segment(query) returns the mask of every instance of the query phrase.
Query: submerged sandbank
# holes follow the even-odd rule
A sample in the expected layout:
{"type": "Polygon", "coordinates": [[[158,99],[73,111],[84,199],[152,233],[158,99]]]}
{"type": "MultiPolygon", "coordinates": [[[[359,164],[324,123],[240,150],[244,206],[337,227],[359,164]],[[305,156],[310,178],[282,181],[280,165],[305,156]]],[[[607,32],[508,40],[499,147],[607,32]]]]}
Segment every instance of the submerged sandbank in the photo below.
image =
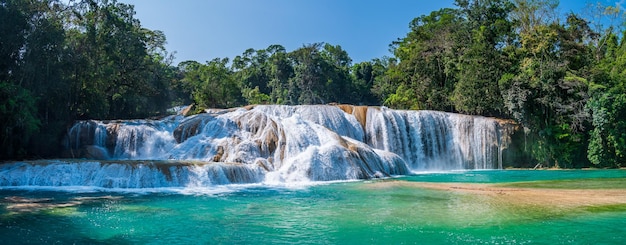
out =
{"type": "Polygon", "coordinates": [[[520,205],[541,206],[559,208],[590,208],[602,206],[617,205],[621,206],[626,204],[626,186],[619,189],[613,188],[593,188],[589,189],[583,188],[570,189],[560,188],[555,185],[555,188],[536,188],[514,187],[517,184],[451,183],[423,182],[414,182],[398,180],[371,182],[367,188],[377,189],[381,188],[408,187],[445,191],[453,193],[477,195],[489,197],[498,202],[520,205]]]}

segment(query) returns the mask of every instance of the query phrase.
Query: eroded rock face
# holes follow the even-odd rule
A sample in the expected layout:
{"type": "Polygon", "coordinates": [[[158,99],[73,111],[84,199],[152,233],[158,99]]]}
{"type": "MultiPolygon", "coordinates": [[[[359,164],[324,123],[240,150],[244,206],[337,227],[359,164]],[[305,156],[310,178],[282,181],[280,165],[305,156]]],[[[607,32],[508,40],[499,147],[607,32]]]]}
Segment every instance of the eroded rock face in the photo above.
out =
{"type": "Polygon", "coordinates": [[[343,105],[335,105],[339,108],[348,114],[350,114],[354,116],[358,121],[361,125],[364,130],[365,130],[367,123],[367,111],[371,109],[375,110],[378,109],[374,107],[364,106],[345,105],[341,104],[343,105]]]}
{"type": "Polygon", "coordinates": [[[176,128],[173,132],[174,137],[177,143],[181,143],[190,137],[192,137],[198,134],[206,123],[211,120],[213,120],[216,118],[212,114],[208,114],[199,114],[192,117],[187,118],[182,122],[176,128]]]}
{"type": "MultiPolygon", "coordinates": [[[[266,114],[256,111],[248,111],[232,119],[240,129],[249,132],[257,145],[261,154],[269,156],[274,154],[279,147],[284,148],[285,142],[284,143],[285,134],[283,129],[277,121],[266,114]]],[[[284,157],[284,153],[280,154],[281,161],[284,157]]]]}

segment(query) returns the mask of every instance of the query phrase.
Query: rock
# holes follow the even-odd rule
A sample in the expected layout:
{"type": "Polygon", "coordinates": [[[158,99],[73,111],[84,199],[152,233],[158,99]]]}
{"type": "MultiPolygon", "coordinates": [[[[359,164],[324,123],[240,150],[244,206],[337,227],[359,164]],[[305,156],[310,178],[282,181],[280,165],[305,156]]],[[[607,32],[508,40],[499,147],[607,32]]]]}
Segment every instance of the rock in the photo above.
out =
{"type": "Polygon", "coordinates": [[[193,111],[193,110],[195,106],[195,104],[192,104],[188,106],[181,111],[180,114],[181,115],[187,117],[185,116],[190,116],[193,111]]]}
{"type": "Polygon", "coordinates": [[[105,148],[93,145],[89,145],[85,147],[84,154],[86,154],[82,157],[89,159],[94,160],[105,160],[109,159],[109,156],[107,151],[105,148]]]}
{"type": "Polygon", "coordinates": [[[94,136],[94,130],[97,126],[97,123],[93,121],[79,121],[69,130],[68,135],[68,141],[71,147],[75,148],[75,149],[80,147],[84,145],[89,145],[93,144],[94,136]]]}
{"type": "Polygon", "coordinates": [[[61,158],[74,158],[94,160],[109,160],[109,155],[107,149],[99,146],[93,145],[88,145],[82,147],[78,149],[68,149],[61,153],[61,158]]]}
{"type": "Polygon", "coordinates": [[[118,123],[108,123],[106,127],[107,132],[107,136],[105,144],[108,149],[115,149],[115,148],[117,141],[118,136],[118,132],[120,128],[120,124],[118,123]]]}
{"type": "Polygon", "coordinates": [[[192,137],[198,134],[201,128],[205,123],[216,118],[213,115],[204,113],[206,114],[200,114],[193,117],[188,118],[184,121],[180,123],[180,124],[173,132],[174,137],[177,143],[180,143],[191,137],[192,137]]]}

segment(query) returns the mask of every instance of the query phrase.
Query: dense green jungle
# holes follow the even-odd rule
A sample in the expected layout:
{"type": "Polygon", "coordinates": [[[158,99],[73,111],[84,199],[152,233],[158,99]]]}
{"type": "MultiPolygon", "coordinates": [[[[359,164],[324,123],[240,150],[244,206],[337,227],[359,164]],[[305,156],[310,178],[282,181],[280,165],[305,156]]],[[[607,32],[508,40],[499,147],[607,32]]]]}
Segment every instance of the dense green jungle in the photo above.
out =
{"type": "Polygon", "coordinates": [[[289,105],[334,103],[381,106],[397,109],[435,110],[510,119],[520,127],[514,138],[519,153],[515,161],[506,163],[507,167],[530,167],[537,166],[567,168],[620,168],[626,163],[626,46],[623,9],[590,3],[588,14],[573,13],[558,15],[558,0],[456,0],[454,8],[444,8],[416,18],[409,23],[410,31],[389,45],[392,56],[354,63],[342,46],[328,43],[311,43],[290,51],[278,44],[258,49],[250,48],[237,57],[218,58],[204,62],[190,60],[174,64],[173,53],[165,49],[166,38],[163,32],[142,27],[132,5],[112,0],[0,0],[0,160],[56,158],[61,151],[63,138],[74,121],[85,119],[122,119],[160,117],[168,114],[168,108],[194,103],[197,113],[206,108],[227,108],[255,104],[284,104],[289,105]]]}

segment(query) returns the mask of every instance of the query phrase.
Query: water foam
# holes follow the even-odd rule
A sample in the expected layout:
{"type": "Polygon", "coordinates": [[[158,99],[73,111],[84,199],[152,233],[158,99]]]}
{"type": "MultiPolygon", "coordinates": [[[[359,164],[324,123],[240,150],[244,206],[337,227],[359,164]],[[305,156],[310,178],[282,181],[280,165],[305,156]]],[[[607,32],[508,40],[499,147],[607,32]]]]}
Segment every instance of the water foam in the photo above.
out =
{"type": "Polygon", "coordinates": [[[45,161],[8,163],[0,166],[0,186],[90,186],[114,189],[143,188],[177,188],[198,189],[237,184],[292,185],[307,185],[321,181],[339,181],[378,178],[409,174],[413,172],[476,169],[496,169],[502,166],[502,151],[506,146],[500,126],[496,119],[432,111],[403,111],[372,107],[332,106],[264,106],[223,110],[210,110],[204,114],[188,117],[177,116],[158,120],[102,121],[79,121],[69,130],[66,145],[72,156],[92,158],[97,160],[45,161]]]}

